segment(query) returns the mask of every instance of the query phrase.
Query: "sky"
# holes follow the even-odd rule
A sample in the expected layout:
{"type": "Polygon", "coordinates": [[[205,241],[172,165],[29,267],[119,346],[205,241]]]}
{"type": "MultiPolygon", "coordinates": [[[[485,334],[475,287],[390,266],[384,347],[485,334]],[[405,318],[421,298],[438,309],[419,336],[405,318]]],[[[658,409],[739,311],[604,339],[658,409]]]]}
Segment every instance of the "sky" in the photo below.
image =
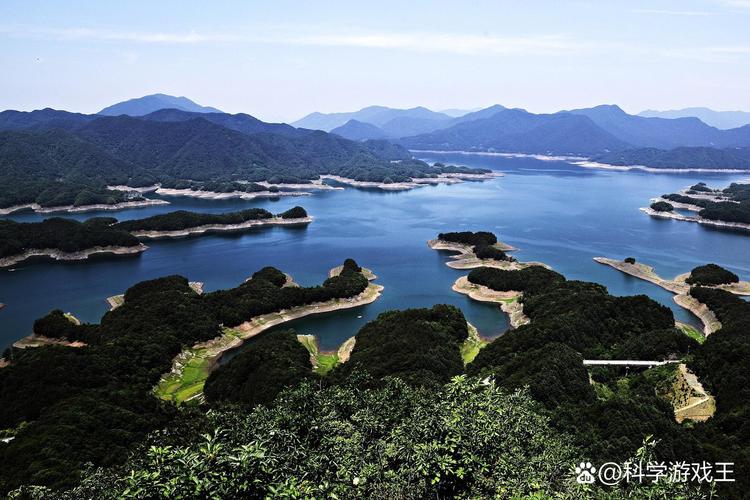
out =
{"type": "Polygon", "coordinates": [[[474,109],[495,104],[546,112],[610,103],[634,113],[647,109],[672,109],[693,106],[750,111],[750,0],[612,1],[369,1],[152,1],[1,0],[0,5],[0,109],[34,110],[46,107],[91,113],[116,102],[157,92],[180,95],[227,112],[245,112],[266,120],[293,121],[313,111],[349,111],[375,104],[388,106],[474,109]]]}

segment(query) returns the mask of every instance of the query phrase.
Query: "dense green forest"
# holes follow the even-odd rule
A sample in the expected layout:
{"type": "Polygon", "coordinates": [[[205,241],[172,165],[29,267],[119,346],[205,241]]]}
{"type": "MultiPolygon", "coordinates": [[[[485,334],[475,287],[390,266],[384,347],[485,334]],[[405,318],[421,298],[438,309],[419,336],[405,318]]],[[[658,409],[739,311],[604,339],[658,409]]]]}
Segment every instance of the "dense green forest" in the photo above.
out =
{"type": "MultiPolygon", "coordinates": [[[[124,305],[105,314],[100,324],[77,327],[73,335],[85,330],[89,346],[75,349],[59,346],[14,350],[11,365],[0,370],[0,429],[14,428],[27,421],[10,442],[0,446],[0,492],[27,483],[62,487],[74,485],[80,480],[84,465],[109,466],[125,460],[131,447],[148,433],[167,424],[175,415],[176,409],[157,400],[151,390],[161,376],[171,369],[172,360],[183,348],[221,335],[220,324],[233,325],[259,314],[336,297],[348,297],[360,293],[367,285],[367,279],[352,270],[351,264],[337,277],[328,279],[320,286],[306,288],[282,287],[286,280],[282,272],[266,267],[237,288],[199,295],[189,287],[187,279],[174,276],[139,283],[126,291],[124,305]]],[[[70,324],[61,322],[58,314],[54,312],[39,323],[46,335],[61,337],[70,333],[70,324]]]]}
{"type": "Polygon", "coordinates": [[[10,130],[0,130],[0,208],[35,202],[43,206],[80,205],[95,203],[116,203],[134,195],[106,190],[107,185],[149,186],[158,183],[171,188],[253,192],[266,189],[253,183],[267,181],[272,184],[287,183],[307,183],[323,174],[334,174],[361,181],[400,182],[422,177],[434,177],[441,173],[485,173],[487,170],[442,166],[434,167],[412,158],[407,149],[382,141],[355,142],[320,131],[300,130],[294,133],[280,132],[277,128],[258,126],[257,119],[249,129],[232,121],[210,120],[200,115],[164,121],[156,115],[136,118],[126,116],[61,119],[55,114],[34,116],[30,113],[16,118],[10,130]]]}
{"type": "Polygon", "coordinates": [[[108,218],[96,218],[83,222],[60,218],[52,218],[36,223],[20,223],[9,220],[0,220],[0,258],[7,257],[20,254],[29,249],[55,249],[65,252],[76,252],[98,246],[119,246],[123,247],[136,246],[140,244],[139,240],[123,229],[113,227],[107,223],[108,218]]]}
{"type": "Polygon", "coordinates": [[[690,294],[713,311],[722,324],[722,328],[707,338],[704,344],[695,352],[691,366],[701,378],[707,389],[717,398],[717,412],[713,418],[696,429],[697,435],[711,453],[714,460],[733,460],[736,464],[736,473],[739,482],[736,494],[747,492],[747,479],[750,475],[750,434],[748,430],[750,423],[750,303],[729,292],[713,288],[692,287],[690,294]]]}
{"type": "Polygon", "coordinates": [[[462,244],[471,246],[476,256],[481,259],[492,259],[502,261],[512,261],[514,259],[498,248],[494,247],[498,240],[496,235],[490,232],[483,231],[473,232],[465,231],[467,232],[455,232],[441,233],[437,236],[439,240],[462,244]]]}
{"type": "Polygon", "coordinates": [[[467,324],[462,312],[453,306],[437,305],[430,309],[412,309],[404,311],[391,311],[380,314],[376,320],[367,324],[357,333],[355,346],[348,362],[340,366],[335,372],[334,377],[348,377],[354,372],[361,371],[366,372],[377,381],[388,376],[398,377],[412,385],[437,387],[447,383],[452,377],[463,372],[463,365],[458,348],[468,335],[467,324]]]}
{"type": "Polygon", "coordinates": [[[663,195],[663,198],[676,202],[693,204],[702,208],[699,213],[701,217],[712,220],[750,224],[750,184],[733,183],[728,187],[722,190],[715,190],[709,187],[704,183],[699,183],[688,190],[689,194],[708,193],[725,197],[728,201],[715,201],[678,194],[663,195]]]}
{"type": "Polygon", "coordinates": [[[645,166],[653,168],[670,168],[735,169],[750,170],[750,148],[746,147],[719,148],[711,147],[678,147],[673,149],[639,148],[607,153],[593,157],[592,161],[621,166],[645,166]]]}
{"type": "Polygon", "coordinates": [[[712,263],[696,267],[691,271],[690,276],[685,280],[689,284],[698,286],[702,285],[706,286],[726,284],[736,283],[739,282],[739,278],[736,274],[721,267],[715,264],[712,263]]]}
{"type": "MultiPolygon", "coordinates": [[[[166,432],[153,433],[137,447],[124,464],[89,471],[67,498],[139,498],[212,497],[221,498],[295,497],[384,498],[479,497],[531,495],[576,498],[605,491],[577,485],[570,471],[582,456],[574,435],[560,430],[556,412],[546,408],[525,389],[509,389],[496,382],[463,376],[459,347],[468,334],[464,315],[454,306],[437,305],[432,308],[385,312],[360,330],[351,359],[321,379],[310,370],[309,354],[290,331],[270,333],[253,340],[240,354],[215,371],[205,389],[211,406],[174,411],[166,432]]],[[[614,497],[646,495],[665,498],[683,493],[684,485],[631,485],[614,497]]],[[[16,492],[36,498],[57,498],[62,494],[43,488],[25,488],[16,492]]],[[[129,291],[125,303],[147,297],[155,288],[151,282],[129,291]]],[[[279,280],[278,271],[264,268],[255,279],[279,280]]],[[[650,459],[653,448],[639,446],[632,455],[650,459]]],[[[575,360],[587,387],[586,373],[577,354],[575,360]]],[[[623,400],[621,411],[626,412],[631,406],[623,400]]]]}
{"type": "Polygon", "coordinates": [[[671,204],[665,201],[659,201],[652,203],[650,206],[651,209],[660,212],[671,212],[674,210],[674,206],[671,204]]]}
{"type": "MultiPolygon", "coordinates": [[[[145,218],[119,222],[113,217],[98,217],[89,219],[84,222],[60,218],[51,218],[38,223],[21,223],[9,220],[0,220],[0,258],[18,255],[29,249],[55,249],[66,252],[76,252],[98,246],[136,246],[141,242],[130,233],[137,231],[176,231],[206,225],[239,224],[247,221],[269,219],[275,216],[264,209],[252,208],[240,211],[219,214],[199,213],[187,211],[177,211],[145,218]]],[[[308,217],[304,207],[296,206],[276,216],[285,219],[292,219],[308,217]]]]}
{"type": "MultiPolygon", "coordinates": [[[[675,328],[671,310],[644,296],[616,297],[599,284],[571,280],[539,265],[514,272],[482,267],[469,273],[469,281],[501,291],[523,291],[522,305],[531,322],[492,340],[465,369],[459,350],[469,333],[462,311],[452,306],[385,312],[359,330],[350,359],[323,377],[312,373],[309,354],[290,331],[262,334],[212,374],[206,385],[207,406],[178,408],[157,402],[149,390],[182,347],[218,335],[220,324],[231,326],[258,314],[333,297],[354,295],[368,286],[357,263],[347,259],[340,275],[311,288],[283,287],[287,277],[275,268],[263,268],[237,288],[197,296],[180,276],[143,282],[126,291],[124,305],[104,316],[100,325],[74,326],[57,310],[37,323],[52,335],[91,333],[89,347],[75,349],[53,346],[16,352],[11,366],[0,370],[0,426],[19,429],[14,440],[0,448],[0,476],[4,490],[28,483],[58,487],[77,485],[68,498],[234,497],[285,496],[392,497],[526,495],[573,497],[597,496],[674,498],[699,492],[677,490],[685,485],[630,485],[620,490],[579,489],[569,471],[582,458],[598,463],[647,456],[653,460],[736,461],[736,484],[720,485],[720,492],[731,498],[745,487],[747,464],[748,378],[750,303],[719,289],[692,287],[690,294],[713,309],[724,326],[701,345],[675,328]],[[657,395],[658,369],[626,373],[620,368],[585,369],[582,359],[665,359],[684,358],[717,399],[718,413],[706,423],[676,424],[671,404],[657,395]],[[102,468],[81,472],[85,461],[102,468]]],[[[34,498],[55,498],[58,494],[46,489],[24,490],[34,498]]]]}
{"type": "Polygon", "coordinates": [[[271,403],[284,388],[296,385],[306,379],[311,379],[313,375],[310,368],[310,354],[298,340],[293,329],[257,337],[249,340],[240,353],[211,373],[204,386],[204,393],[207,400],[211,402],[223,401],[252,406],[271,403]]]}
{"type": "Polygon", "coordinates": [[[674,328],[674,320],[670,310],[645,296],[617,297],[608,294],[606,288],[598,284],[566,280],[561,274],[536,266],[517,271],[506,271],[489,268],[475,269],[469,275],[469,281],[502,291],[522,291],[524,312],[531,319],[531,323],[508,332],[482,349],[467,369],[469,374],[482,376],[493,375],[500,386],[510,389],[528,386],[532,396],[552,412],[556,428],[572,436],[573,441],[585,455],[597,460],[621,460],[633,454],[646,434],[652,434],[661,440],[656,454],[663,460],[676,460],[686,456],[695,457],[702,455],[698,442],[675,423],[671,405],[655,395],[653,388],[632,394],[613,391],[607,398],[597,395],[581,359],[664,359],[674,355],[682,356],[699,348],[697,343],[674,328]]]}

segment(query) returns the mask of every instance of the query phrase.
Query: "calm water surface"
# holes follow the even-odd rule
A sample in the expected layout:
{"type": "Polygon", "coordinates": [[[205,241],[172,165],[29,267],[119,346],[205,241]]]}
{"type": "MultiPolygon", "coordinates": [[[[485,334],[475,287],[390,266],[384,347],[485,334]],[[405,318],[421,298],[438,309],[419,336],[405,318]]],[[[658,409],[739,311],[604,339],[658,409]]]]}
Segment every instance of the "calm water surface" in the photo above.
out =
{"type": "MultiPolygon", "coordinates": [[[[316,220],[306,228],[268,228],[235,235],[220,235],[146,243],[151,247],[140,256],[99,258],[79,263],[55,263],[43,260],[22,262],[14,271],[0,270],[0,301],[7,305],[0,313],[0,342],[4,346],[29,333],[34,320],[55,307],[71,312],[84,321],[97,322],[108,309],[105,299],[140,281],[177,273],[204,283],[207,291],[235,286],[263,266],[271,265],[290,273],[302,285],[320,284],[329,270],[349,257],[374,270],[385,289],[381,298],[371,305],[332,314],[309,317],[289,324],[301,333],[318,334],[323,349],[333,349],[381,311],[446,303],[457,305],[488,338],[507,330],[507,318],[493,305],[474,302],[450,290],[454,280],[466,273],[446,267],[447,255],[430,250],[425,242],[443,230],[492,230],[501,240],[519,248],[518,259],[544,261],[569,278],[601,282],[615,295],[646,294],[673,309],[678,319],[700,325],[696,318],[673,303],[671,293],[593,262],[593,256],[632,257],[654,266],[662,276],[673,276],[707,262],[715,262],[750,280],[750,234],[716,230],[696,224],[651,218],[638,211],[652,196],[673,191],[701,180],[719,187],[748,176],[721,174],[657,174],[587,170],[562,162],[478,156],[432,154],[424,159],[491,168],[507,174],[490,182],[432,186],[399,193],[352,189],[324,192],[307,197],[243,201],[210,201],[170,198],[171,205],[123,211],[64,215],[78,220],[106,214],[124,220],[182,209],[217,213],[258,206],[277,213],[300,203],[316,220]]],[[[21,221],[36,221],[50,216],[28,213],[9,217],[21,221]]]]}

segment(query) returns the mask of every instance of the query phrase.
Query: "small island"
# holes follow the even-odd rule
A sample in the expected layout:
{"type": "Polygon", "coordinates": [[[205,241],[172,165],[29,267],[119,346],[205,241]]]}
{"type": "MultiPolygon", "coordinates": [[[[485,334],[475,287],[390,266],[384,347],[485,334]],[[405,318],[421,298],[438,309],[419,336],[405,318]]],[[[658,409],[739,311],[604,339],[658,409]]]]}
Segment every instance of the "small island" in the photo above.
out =
{"type": "Polygon", "coordinates": [[[640,210],[653,217],[668,218],[681,221],[694,222],[721,228],[739,229],[750,230],[750,183],[732,183],[729,187],[722,189],[711,188],[705,183],[701,182],[684,189],[678,193],[666,194],[654,199],[649,207],[640,210]],[[675,208],[695,213],[695,215],[687,215],[677,212],[675,208]]]}
{"type": "Polygon", "coordinates": [[[256,227],[276,225],[300,225],[309,224],[313,220],[302,207],[297,206],[275,216],[267,210],[256,208],[221,214],[209,214],[184,211],[178,211],[142,219],[126,221],[114,224],[113,227],[127,231],[140,239],[177,238],[208,233],[242,231],[256,227]]]}
{"type": "Polygon", "coordinates": [[[472,232],[454,232],[440,233],[437,238],[428,241],[428,246],[434,250],[451,252],[456,253],[446,265],[454,269],[472,269],[478,267],[494,267],[502,269],[521,269],[533,265],[539,265],[544,266],[544,264],[536,262],[521,263],[517,261],[514,257],[507,255],[507,252],[516,251],[514,247],[498,241],[497,236],[493,233],[484,231],[472,232]]]}
{"type": "Polygon", "coordinates": [[[0,220],[0,267],[8,267],[33,257],[46,257],[61,261],[84,260],[93,255],[109,254],[116,255],[135,255],[148,249],[140,239],[176,238],[220,232],[236,232],[264,226],[289,226],[309,224],[313,220],[302,207],[297,206],[275,216],[266,210],[256,208],[221,214],[210,214],[180,211],[122,222],[110,217],[96,217],[82,222],[60,218],[51,218],[38,223],[23,223],[7,220],[0,220]]]}

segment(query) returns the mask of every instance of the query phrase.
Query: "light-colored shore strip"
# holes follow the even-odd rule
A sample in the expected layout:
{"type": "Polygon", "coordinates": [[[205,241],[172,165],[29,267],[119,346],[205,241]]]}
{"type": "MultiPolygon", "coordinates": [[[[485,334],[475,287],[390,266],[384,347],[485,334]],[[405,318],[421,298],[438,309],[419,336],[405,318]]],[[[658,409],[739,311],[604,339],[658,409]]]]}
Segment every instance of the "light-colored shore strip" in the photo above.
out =
{"type": "Polygon", "coordinates": [[[182,189],[160,188],[154,192],[159,195],[189,197],[201,199],[216,200],[239,199],[246,200],[250,200],[258,198],[271,198],[295,196],[309,196],[311,193],[299,191],[263,191],[253,192],[235,191],[226,193],[222,193],[209,191],[196,191],[189,189],[182,189]]]}
{"type": "MultiPolygon", "coordinates": [[[[107,298],[106,300],[110,307],[110,311],[111,311],[123,305],[124,304],[125,296],[124,294],[119,294],[107,298]]],[[[189,282],[189,287],[195,291],[199,295],[203,293],[204,282],[189,282]]]]}
{"type": "MultiPolygon", "coordinates": [[[[377,279],[377,277],[372,270],[365,268],[360,268],[363,275],[370,281],[377,279]]],[[[330,278],[340,275],[343,269],[343,265],[340,265],[333,268],[329,271],[328,276],[330,278]]]]}
{"type": "Polygon", "coordinates": [[[93,211],[110,211],[137,208],[142,208],[157,205],[165,205],[170,203],[166,200],[152,199],[144,199],[117,203],[113,204],[98,204],[77,206],[69,205],[65,206],[43,207],[35,203],[14,206],[6,208],[0,209],[0,215],[7,215],[21,210],[30,209],[37,213],[55,213],[59,212],[74,213],[79,213],[93,211]]]}
{"type": "Polygon", "coordinates": [[[558,155],[558,156],[538,154],[534,154],[514,152],[493,152],[453,150],[421,150],[413,149],[409,152],[418,153],[445,154],[455,154],[481,156],[516,158],[532,158],[545,161],[580,161],[587,160],[588,157],[558,155]]]}
{"type": "Polygon", "coordinates": [[[680,221],[693,222],[701,224],[723,228],[740,229],[750,231],[750,223],[730,222],[706,219],[699,216],[692,216],[692,217],[672,212],[662,212],[654,210],[649,207],[644,207],[639,209],[653,218],[654,217],[672,219],[680,221]]]}
{"type": "Polygon", "coordinates": [[[249,220],[238,224],[212,224],[204,225],[178,230],[168,231],[150,230],[132,231],[131,234],[138,238],[146,239],[177,238],[185,237],[207,233],[236,232],[243,231],[251,228],[280,225],[300,225],[312,223],[313,218],[308,216],[303,218],[286,219],[279,217],[274,217],[266,219],[249,220]]]}
{"type": "Polygon", "coordinates": [[[386,183],[380,182],[360,181],[335,175],[321,175],[321,179],[327,179],[354,187],[363,188],[379,189],[387,191],[402,191],[409,190],[427,185],[444,184],[454,184],[461,183],[465,181],[480,181],[489,180],[498,177],[502,177],[504,174],[497,172],[493,172],[485,174],[472,174],[452,173],[440,174],[436,177],[414,178],[407,182],[400,182],[386,183]]]}
{"type": "Polygon", "coordinates": [[[12,266],[32,257],[47,257],[55,260],[64,261],[71,261],[84,260],[94,255],[103,255],[107,254],[118,255],[131,255],[138,254],[146,250],[148,247],[142,243],[131,247],[111,246],[98,246],[88,249],[76,252],[65,252],[55,249],[31,249],[19,254],[0,259],[0,268],[12,266]]]}
{"type": "MultiPolygon", "coordinates": [[[[258,316],[231,329],[226,329],[224,334],[211,340],[196,344],[191,348],[183,350],[173,361],[172,370],[167,374],[163,376],[155,388],[155,393],[163,399],[174,400],[174,395],[183,390],[188,389],[179,383],[184,369],[188,364],[195,364],[207,365],[205,376],[216,366],[224,353],[238,347],[247,340],[273,327],[293,320],[312,315],[357,307],[372,303],[382,294],[383,286],[370,283],[364,291],[355,297],[340,299],[294,307],[289,309],[258,316]]],[[[204,379],[190,381],[190,400],[201,398],[204,379]]]]}
{"type": "Polygon", "coordinates": [[[35,334],[32,334],[13,343],[13,347],[20,349],[33,348],[50,345],[58,345],[76,348],[83,347],[87,345],[81,341],[73,341],[73,342],[63,339],[53,338],[35,334]]]}
{"type": "Polygon", "coordinates": [[[620,166],[586,160],[571,162],[574,164],[583,168],[624,171],[637,170],[652,173],[742,173],[749,173],[750,169],[738,169],[698,168],[693,167],[683,168],[678,167],[662,168],[651,167],[640,165],[636,165],[620,166]]]}
{"type": "Polygon", "coordinates": [[[530,323],[530,319],[523,313],[523,306],[520,300],[522,293],[514,291],[496,291],[484,286],[471,283],[465,275],[457,279],[452,287],[454,291],[468,296],[473,300],[499,304],[502,311],[508,315],[511,328],[517,328],[523,325],[530,323]]]}
{"type": "Polygon", "coordinates": [[[602,257],[594,257],[593,260],[601,264],[607,265],[619,271],[637,278],[650,282],[675,294],[684,294],[689,292],[690,286],[686,283],[673,280],[668,280],[660,277],[651,266],[640,263],[631,264],[623,261],[602,257]]]}
{"type": "MultiPolygon", "coordinates": [[[[594,260],[599,263],[610,266],[619,271],[637,278],[650,282],[675,294],[673,300],[682,307],[688,310],[701,320],[704,326],[703,330],[705,337],[721,329],[721,324],[714,313],[704,304],[700,302],[689,294],[690,285],[685,282],[686,274],[681,274],[673,280],[666,280],[657,275],[651,266],[639,263],[633,264],[603,257],[595,257],[594,260]]],[[[742,282],[734,289],[730,286],[723,285],[714,287],[740,295],[745,295],[749,284],[742,282]]]]}
{"type": "Polygon", "coordinates": [[[677,202],[661,197],[651,198],[650,201],[651,203],[664,202],[669,204],[678,209],[682,209],[694,212],[699,212],[704,208],[697,205],[687,203],[677,202]]]}
{"type": "MultiPolygon", "coordinates": [[[[505,270],[514,271],[533,266],[540,266],[551,269],[548,265],[540,262],[532,262],[506,261],[491,259],[480,259],[473,253],[473,247],[469,245],[446,241],[437,239],[427,241],[428,246],[434,250],[455,252],[458,254],[451,256],[452,261],[446,262],[446,266],[459,270],[472,269],[482,267],[490,267],[505,270]]],[[[494,247],[505,252],[516,251],[516,248],[502,242],[497,242],[494,247]]]]}

